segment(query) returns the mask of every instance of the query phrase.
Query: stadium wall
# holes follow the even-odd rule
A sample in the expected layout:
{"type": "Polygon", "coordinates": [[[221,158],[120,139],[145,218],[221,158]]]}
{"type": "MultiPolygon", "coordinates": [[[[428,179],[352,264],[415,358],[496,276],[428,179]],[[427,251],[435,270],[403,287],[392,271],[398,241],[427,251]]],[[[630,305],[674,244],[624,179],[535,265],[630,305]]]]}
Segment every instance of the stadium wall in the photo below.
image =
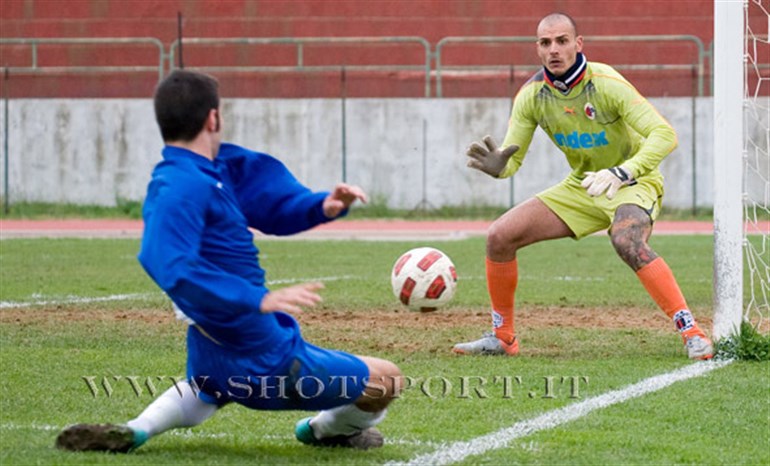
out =
{"type": "MultiPolygon", "coordinates": [[[[437,207],[448,205],[485,205],[506,206],[519,202],[561,179],[569,171],[564,157],[539,130],[523,166],[513,180],[495,180],[465,167],[465,147],[489,133],[502,140],[510,108],[510,99],[278,99],[224,99],[225,139],[277,156],[305,183],[315,189],[326,189],[342,179],[363,186],[375,200],[394,208],[437,207]],[[343,151],[343,104],[345,108],[343,151]]],[[[159,161],[162,142],[154,121],[151,101],[147,99],[19,99],[10,101],[8,171],[10,202],[34,201],[113,205],[120,199],[142,200],[152,167],[159,161]]],[[[667,183],[665,205],[678,208],[713,206],[712,98],[651,98],[679,133],[679,147],[661,164],[667,183]]],[[[0,163],[0,179],[4,179],[4,169],[0,163]]]]}

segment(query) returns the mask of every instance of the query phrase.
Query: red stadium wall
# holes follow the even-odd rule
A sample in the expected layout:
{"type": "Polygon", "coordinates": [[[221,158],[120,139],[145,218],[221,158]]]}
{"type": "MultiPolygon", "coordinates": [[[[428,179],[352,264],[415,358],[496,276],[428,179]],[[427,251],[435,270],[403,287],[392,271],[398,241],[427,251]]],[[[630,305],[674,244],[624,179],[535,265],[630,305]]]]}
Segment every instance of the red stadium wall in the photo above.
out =
{"type": "MultiPolygon", "coordinates": [[[[184,37],[385,37],[410,36],[426,38],[433,53],[442,38],[453,36],[533,36],[539,17],[557,10],[573,15],[583,36],[644,35],[691,35],[697,37],[708,51],[713,32],[713,0],[541,0],[537,2],[513,0],[69,0],[1,0],[0,5],[0,38],[157,38],[167,52],[177,36],[177,11],[184,15],[184,37]]],[[[413,97],[425,96],[425,52],[418,43],[363,47],[307,45],[303,49],[304,65],[329,66],[323,72],[214,72],[221,80],[224,95],[232,97],[413,97]],[[355,69],[355,65],[405,65],[416,67],[408,70],[355,69]]],[[[668,65],[668,69],[622,71],[642,92],[652,96],[696,95],[698,52],[694,42],[587,42],[584,49],[589,59],[627,65],[668,65]]],[[[498,97],[511,95],[532,71],[521,65],[537,65],[533,43],[520,44],[448,45],[442,49],[441,59],[443,66],[503,66],[481,74],[447,69],[442,74],[443,97],[498,97]]],[[[0,83],[11,97],[149,97],[158,78],[158,71],[88,73],[48,70],[44,72],[14,71],[0,83]]],[[[149,45],[123,45],[101,46],[41,45],[37,53],[39,66],[152,66],[160,61],[158,51],[149,45]]],[[[186,67],[223,66],[296,66],[297,46],[185,46],[184,59],[186,67]]],[[[28,67],[31,62],[30,46],[0,44],[0,67],[28,67]]],[[[436,96],[435,55],[431,60],[431,96],[436,96]]],[[[708,76],[703,87],[708,95],[708,76]]]]}

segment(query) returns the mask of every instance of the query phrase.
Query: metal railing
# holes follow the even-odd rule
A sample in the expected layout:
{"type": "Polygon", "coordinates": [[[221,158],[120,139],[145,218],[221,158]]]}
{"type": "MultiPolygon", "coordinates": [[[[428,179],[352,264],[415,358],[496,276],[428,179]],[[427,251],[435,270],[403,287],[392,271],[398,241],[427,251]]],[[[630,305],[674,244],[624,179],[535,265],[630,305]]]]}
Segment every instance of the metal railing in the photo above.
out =
{"type": "MultiPolygon", "coordinates": [[[[307,72],[338,71],[343,68],[353,71],[364,71],[394,69],[405,70],[417,70],[425,73],[425,97],[430,97],[431,87],[431,45],[426,39],[419,37],[317,37],[295,38],[282,37],[280,38],[184,38],[181,46],[196,45],[221,46],[228,45],[296,45],[296,63],[291,66],[271,66],[267,65],[255,66],[195,66],[197,70],[208,72],[228,71],[245,72],[276,72],[299,71],[307,72]],[[424,50],[424,63],[419,65],[354,65],[342,63],[337,65],[306,65],[306,45],[334,45],[367,46],[389,45],[396,43],[411,43],[421,45],[424,50]]],[[[171,44],[169,54],[169,71],[175,68],[175,59],[180,43],[178,39],[171,44]]]]}
{"type": "Polygon", "coordinates": [[[165,48],[162,42],[155,38],[0,38],[0,46],[7,45],[19,45],[30,46],[30,66],[7,66],[8,70],[13,73],[22,72],[45,73],[75,73],[108,72],[158,72],[159,80],[164,77],[164,68],[165,48]],[[133,44],[139,45],[144,44],[151,45],[157,48],[159,58],[157,64],[152,66],[119,65],[103,66],[47,66],[39,64],[39,46],[46,45],[124,45],[133,44]]]}
{"type": "MultiPolygon", "coordinates": [[[[292,71],[313,72],[338,71],[344,68],[351,71],[412,70],[424,73],[424,97],[431,97],[431,73],[435,72],[435,97],[443,97],[443,77],[446,72],[461,70],[478,74],[486,72],[517,69],[533,72],[540,68],[540,64],[460,65],[447,66],[443,62],[446,47],[455,44],[534,43],[536,38],[532,36],[512,36],[506,37],[484,36],[449,36],[437,42],[435,52],[431,52],[431,44],[423,37],[318,37],[296,38],[184,38],[182,46],[283,45],[295,46],[295,62],[291,66],[247,65],[195,66],[200,70],[210,72],[232,71],[237,72],[287,72],[292,71]],[[340,45],[362,47],[390,44],[417,44],[422,48],[424,62],[420,64],[372,65],[339,64],[331,65],[307,65],[307,46],[329,46],[340,45]],[[431,62],[435,57],[435,70],[431,69],[431,62]]],[[[9,66],[8,70],[13,73],[24,72],[33,73],[142,72],[157,72],[159,80],[163,78],[165,70],[175,69],[175,60],[180,45],[179,40],[172,42],[166,55],[164,45],[157,38],[0,38],[0,45],[25,45],[30,47],[30,64],[26,66],[9,66]],[[45,45],[65,45],[108,46],[125,44],[150,45],[158,51],[158,63],[151,66],[122,65],[100,66],[48,66],[40,62],[39,47],[45,45]]],[[[695,93],[699,96],[704,95],[704,84],[706,73],[706,62],[713,55],[710,49],[706,49],[699,37],[690,35],[632,35],[628,36],[585,36],[586,42],[597,42],[680,42],[694,45],[697,53],[697,59],[688,63],[674,64],[612,64],[618,70],[693,70],[697,81],[695,93]]]]}
{"type": "MultiPolygon", "coordinates": [[[[678,42],[692,43],[697,49],[697,62],[678,64],[613,64],[614,68],[621,70],[690,70],[694,67],[696,71],[698,96],[703,96],[705,68],[704,62],[708,54],[702,42],[697,36],[689,35],[630,35],[626,36],[588,36],[584,38],[587,43],[602,42],[678,42]]],[[[533,36],[511,36],[507,37],[489,36],[450,36],[442,39],[437,43],[435,55],[436,65],[436,97],[443,97],[442,80],[442,73],[447,70],[472,70],[481,71],[510,69],[510,64],[472,66],[468,65],[458,66],[446,66],[442,64],[442,55],[444,48],[451,44],[461,44],[465,45],[475,43],[489,44],[494,43],[530,43],[534,45],[537,39],[533,36]]],[[[542,65],[517,65],[516,69],[533,71],[539,69],[542,65]]]]}

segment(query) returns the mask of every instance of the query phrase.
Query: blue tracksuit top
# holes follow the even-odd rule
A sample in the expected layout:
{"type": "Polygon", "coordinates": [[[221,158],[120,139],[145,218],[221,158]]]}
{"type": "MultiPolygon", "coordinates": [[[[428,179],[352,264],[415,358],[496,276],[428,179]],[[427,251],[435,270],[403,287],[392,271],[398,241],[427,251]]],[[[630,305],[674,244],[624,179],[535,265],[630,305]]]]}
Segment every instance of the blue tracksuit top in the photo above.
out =
{"type": "Polygon", "coordinates": [[[250,227],[267,234],[287,235],[303,231],[330,220],[323,215],[322,202],[329,192],[313,192],[299,182],[280,161],[266,154],[251,151],[232,144],[222,144],[214,161],[179,147],[167,146],[162,150],[163,159],[154,169],[143,208],[144,231],[138,259],[148,274],[182,311],[213,339],[227,349],[274,352],[280,348],[290,348],[300,337],[298,325],[285,313],[261,313],[261,301],[268,290],[265,285],[265,272],[260,266],[250,227]]]}

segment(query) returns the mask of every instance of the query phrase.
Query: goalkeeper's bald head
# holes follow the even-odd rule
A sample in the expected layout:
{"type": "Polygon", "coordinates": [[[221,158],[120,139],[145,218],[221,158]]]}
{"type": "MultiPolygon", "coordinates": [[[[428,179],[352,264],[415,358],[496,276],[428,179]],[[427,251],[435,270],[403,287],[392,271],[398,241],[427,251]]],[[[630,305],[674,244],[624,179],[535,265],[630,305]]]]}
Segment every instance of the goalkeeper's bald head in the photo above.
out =
{"type": "Polygon", "coordinates": [[[542,18],[538,25],[538,32],[542,27],[556,23],[563,22],[568,22],[572,29],[573,37],[575,37],[578,35],[576,23],[572,17],[564,13],[558,12],[554,12],[542,18]]]}

